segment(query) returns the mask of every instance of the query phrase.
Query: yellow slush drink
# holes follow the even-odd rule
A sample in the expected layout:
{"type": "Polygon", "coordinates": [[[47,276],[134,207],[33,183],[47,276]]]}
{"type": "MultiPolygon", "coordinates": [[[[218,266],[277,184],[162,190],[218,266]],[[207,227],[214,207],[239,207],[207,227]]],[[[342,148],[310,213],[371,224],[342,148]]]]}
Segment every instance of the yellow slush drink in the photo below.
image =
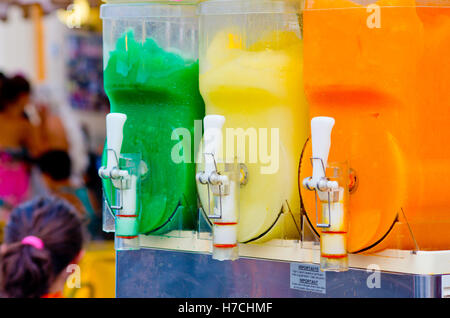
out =
{"type": "MultiPolygon", "coordinates": [[[[223,154],[230,159],[229,153],[236,155],[239,162],[245,164],[248,175],[247,183],[240,187],[240,210],[238,236],[239,242],[266,241],[275,238],[297,238],[299,234],[300,201],[297,185],[298,166],[302,148],[306,140],[309,114],[303,90],[302,75],[302,41],[295,32],[279,31],[270,32],[251,45],[243,45],[243,35],[234,30],[226,30],[218,33],[210,43],[201,66],[200,83],[200,90],[205,102],[206,114],[224,115],[226,119],[223,131],[223,154]],[[239,143],[239,136],[245,136],[245,143],[239,143]]],[[[207,202],[207,193],[200,191],[201,202],[207,202]]]]}

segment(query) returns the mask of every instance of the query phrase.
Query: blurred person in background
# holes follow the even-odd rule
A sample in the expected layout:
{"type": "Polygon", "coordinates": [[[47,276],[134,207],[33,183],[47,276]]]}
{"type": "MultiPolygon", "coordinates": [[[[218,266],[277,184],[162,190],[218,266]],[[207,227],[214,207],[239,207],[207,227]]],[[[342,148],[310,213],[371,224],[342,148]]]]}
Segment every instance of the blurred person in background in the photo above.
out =
{"type": "Polygon", "coordinates": [[[5,220],[11,208],[27,199],[30,194],[30,175],[32,159],[37,157],[44,151],[46,144],[46,133],[44,128],[46,119],[45,112],[40,113],[41,124],[34,124],[25,113],[30,101],[31,89],[30,83],[23,76],[15,76],[11,78],[2,75],[0,87],[0,205],[3,211],[1,219],[5,220]]]}
{"type": "Polygon", "coordinates": [[[82,131],[70,110],[62,104],[54,105],[50,100],[51,92],[40,86],[34,96],[32,104],[30,98],[32,90],[29,82],[23,76],[15,76],[11,78],[1,75],[0,80],[0,153],[0,230],[6,222],[10,212],[16,205],[33,196],[53,194],[67,200],[71,203],[89,219],[89,229],[95,238],[101,228],[100,217],[100,202],[86,189],[83,177],[88,158],[86,154],[82,131]]]}
{"type": "Polygon", "coordinates": [[[63,198],[73,205],[76,209],[82,213],[83,217],[88,223],[88,228],[93,238],[97,238],[98,234],[101,230],[101,215],[99,205],[95,198],[87,188],[83,179],[87,157],[85,149],[85,144],[81,127],[69,108],[63,103],[56,103],[51,99],[52,93],[46,86],[42,86],[37,89],[37,94],[35,94],[35,101],[42,105],[41,108],[47,109],[45,127],[46,131],[47,143],[46,148],[42,154],[35,160],[36,166],[39,172],[39,177],[35,185],[37,195],[54,195],[63,198]]]}
{"type": "Polygon", "coordinates": [[[44,197],[32,200],[17,207],[12,213],[5,230],[5,239],[0,249],[0,296],[10,298],[61,298],[65,283],[72,271],[67,269],[70,264],[78,264],[83,255],[83,246],[85,238],[84,226],[75,208],[62,199],[53,197],[44,197]]]}
{"type": "Polygon", "coordinates": [[[75,184],[70,177],[71,175],[71,160],[67,152],[62,150],[50,150],[41,155],[37,162],[39,168],[42,174],[45,185],[50,194],[63,198],[73,205],[81,214],[88,224],[88,228],[92,238],[97,238],[101,233],[101,214],[96,212],[100,209],[95,205],[95,201],[87,188],[83,185],[75,184]]]}
{"type": "Polygon", "coordinates": [[[39,85],[36,89],[33,95],[35,102],[40,105],[44,105],[47,110],[48,116],[46,127],[49,135],[48,150],[60,150],[67,151],[71,159],[71,178],[74,183],[79,185],[83,184],[83,177],[88,164],[87,150],[87,146],[84,139],[82,128],[77,115],[66,101],[61,94],[52,90],[49,86],[43,85],[39,85]]]}

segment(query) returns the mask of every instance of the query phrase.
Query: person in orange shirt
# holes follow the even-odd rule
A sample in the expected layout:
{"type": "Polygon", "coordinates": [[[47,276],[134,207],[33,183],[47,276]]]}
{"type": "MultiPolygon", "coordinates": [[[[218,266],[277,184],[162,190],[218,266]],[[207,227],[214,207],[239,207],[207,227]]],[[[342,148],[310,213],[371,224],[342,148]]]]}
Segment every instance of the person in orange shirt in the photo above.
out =
{"type": "Polygon", "coordinates": [[[68,203],[61,199],[49,196],[34,199],[23,204],[14,209],[5,230],[5,240],[0,249],[0,296],[10,298],[51,298],[62,297],[62,292],[66,281],[72,271],[67,270],[69,265],[76,264],[81,260],[83,253],[83,246],[85,235],[85,228],[76,210],[68,203]]]}

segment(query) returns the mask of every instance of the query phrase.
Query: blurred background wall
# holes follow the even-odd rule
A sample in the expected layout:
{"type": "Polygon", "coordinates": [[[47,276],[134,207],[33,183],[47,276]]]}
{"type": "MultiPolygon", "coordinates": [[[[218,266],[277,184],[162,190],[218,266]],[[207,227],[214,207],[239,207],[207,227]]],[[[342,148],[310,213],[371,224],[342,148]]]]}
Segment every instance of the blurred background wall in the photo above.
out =
{"type": "MultiPolygon", "coordinates": [[[[6,13],[6,20],[0,20],[0,71],[10,74],[21,73],[31,80],[39,92],[43,91],[51,95],[52,104],[60,107],[69,106],[81,124],[88,128],[91,136],[91,147],[96,148],[103,144],[105,134],[104,127],[104,116],[107,109],[107,100],[103,98],[104,105],[95,107],[86,107],[80,109],[71,99],[74,85],[69,77],[71,52],[70,41],[77,37],[95,38],[101,42],[100,30],[91,30],[87,31],[83,28],[70,28],[61,21],[56,10],[43,16],[43,36],[45,60],[45,78],[44,82],[39,82],[36,75],[37,61],[35,54],[36,41],[33,21],[29,16],[25,17],[22,7],[16,6],[9,6],[6,13]]],[[[101,52],[92,52],[96,54],[101,60],[101,52]]],[[[101,51],[101,46],[97,49],[101,51]]]]}

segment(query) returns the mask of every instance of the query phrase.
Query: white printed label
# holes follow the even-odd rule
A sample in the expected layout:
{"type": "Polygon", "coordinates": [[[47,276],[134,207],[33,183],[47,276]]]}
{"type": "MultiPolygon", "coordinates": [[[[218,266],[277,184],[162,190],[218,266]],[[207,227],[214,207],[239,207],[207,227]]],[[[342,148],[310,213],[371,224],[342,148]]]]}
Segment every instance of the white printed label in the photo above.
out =
{"type": "Polygon", "coordinates": [[[290,263],[290,288],[308,292],[312,292],[326,294],[326,273],[321,271],[319,265],[312,264],[308,264],[290,263]]]}

